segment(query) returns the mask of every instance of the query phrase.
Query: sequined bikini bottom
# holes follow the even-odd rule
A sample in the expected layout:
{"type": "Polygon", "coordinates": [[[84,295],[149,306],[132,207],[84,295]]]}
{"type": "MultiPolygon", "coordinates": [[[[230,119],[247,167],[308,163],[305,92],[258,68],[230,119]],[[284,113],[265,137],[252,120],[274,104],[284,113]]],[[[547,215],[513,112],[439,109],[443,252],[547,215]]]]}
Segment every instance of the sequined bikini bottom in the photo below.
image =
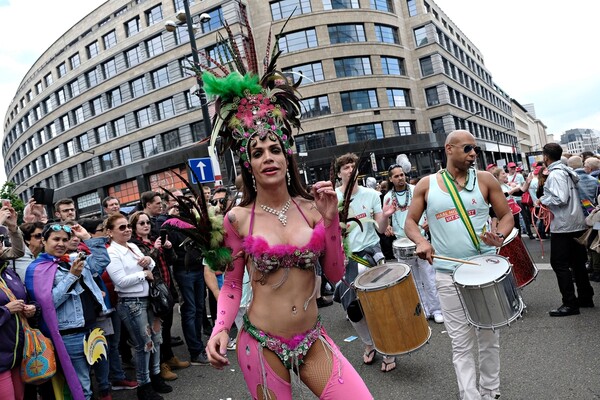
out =
{"type": "Polygon", "coordinates": [[[322,335],[322,325],[320,316],[318,316],[314,327],[306,332],[296,335],[292,338],[288,339],[266,333],[253,325],[249,320],[246,313],[243,318],[244,322],[244,330],[252,337],[263,347],[268,349],[277,355],[287,369],[292,369],[292,367],[298,367],[303,364],[304,357],[308,352],[313,343],[322,335]]]}

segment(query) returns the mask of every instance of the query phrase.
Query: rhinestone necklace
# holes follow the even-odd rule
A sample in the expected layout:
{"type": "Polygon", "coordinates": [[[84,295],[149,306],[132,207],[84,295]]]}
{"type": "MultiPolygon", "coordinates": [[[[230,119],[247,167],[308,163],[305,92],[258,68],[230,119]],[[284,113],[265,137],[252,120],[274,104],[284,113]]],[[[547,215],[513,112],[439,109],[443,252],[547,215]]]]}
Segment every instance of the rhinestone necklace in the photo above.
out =
{"type": "Polygon", "coordinates": [[[291,203],[291,198],[286,201],[283,207],[280,211],[278,211],[268,206],[264,205],[261,204],[260,207],[265,211],[272,214],[277,216],[280,223],[285,227],[287,222],[287,218],[286,214],[288,210],[291,203]]]}

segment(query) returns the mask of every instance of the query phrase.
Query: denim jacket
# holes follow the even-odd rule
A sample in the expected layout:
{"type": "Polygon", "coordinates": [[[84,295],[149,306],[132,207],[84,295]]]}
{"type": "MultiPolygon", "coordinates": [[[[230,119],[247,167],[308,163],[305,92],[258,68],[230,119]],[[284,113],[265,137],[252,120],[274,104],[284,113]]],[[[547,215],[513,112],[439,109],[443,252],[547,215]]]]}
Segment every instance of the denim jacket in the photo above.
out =
{"type": "Polygon", "coordinates": [[[59,330],[63,330],[75,328],[84,328],[85,322],[83,308],[80,296],[84,289],[79,280],[82,279],[87,287],[91,290],[93,295],[102,308],[102,312],[107,312],[101,291],[93,278],[92,273],[88,265],[86,264],[80,278],[70,273],[69,269],[60,265],[56,271],[52,292],[52,296],[58,319],[58,326],[59,330]]]}

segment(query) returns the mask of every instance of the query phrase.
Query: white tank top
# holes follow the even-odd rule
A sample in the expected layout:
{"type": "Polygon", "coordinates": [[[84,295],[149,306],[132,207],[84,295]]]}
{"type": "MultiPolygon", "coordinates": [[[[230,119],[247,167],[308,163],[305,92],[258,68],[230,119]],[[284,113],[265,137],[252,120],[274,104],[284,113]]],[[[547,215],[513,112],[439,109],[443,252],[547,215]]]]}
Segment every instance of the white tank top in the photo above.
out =
{"type": "MultiPolygon", "coordinates": [[[[475,247],[466,228],[457,211],[450,194],[442,190],[437,180],[438,174],[429,175],[429,189],[426,201],[427,203],[426,214],[431,234],[431,242],[436,255],[464,259],[480,254],[475,247]]],[[[489,212],[489,207],[480,190],[478,181],[472,191],[462,190],[458,192],[468,214],[474,229],[478,236],[482,235],[485,230],[489,230],[488,222],[489,212]]],[[[441,272],[451,273],[461,264],[435,259],[433,265],[435,269],[441,272]]],[[[485,244],[480,239],[481,254],[494,253],[496,248],[485,244]]]]}

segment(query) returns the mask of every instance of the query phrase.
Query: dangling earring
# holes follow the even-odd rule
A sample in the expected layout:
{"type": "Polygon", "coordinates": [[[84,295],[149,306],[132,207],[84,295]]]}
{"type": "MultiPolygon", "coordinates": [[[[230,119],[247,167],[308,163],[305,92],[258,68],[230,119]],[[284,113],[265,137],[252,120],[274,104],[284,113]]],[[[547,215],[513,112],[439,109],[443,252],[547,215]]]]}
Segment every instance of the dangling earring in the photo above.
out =
{"type": "Polygon", "coordinates": [[[287,185],[290,186],[291,186],[291,177],[288,169],[287,174],[287,185]]]}
{"type": "Polygon", "coordinates": [[[256,193],[257,190],[256,187],[256,183],[255,178],[252,174],[252,179],[253,187],[256,193]]]}

